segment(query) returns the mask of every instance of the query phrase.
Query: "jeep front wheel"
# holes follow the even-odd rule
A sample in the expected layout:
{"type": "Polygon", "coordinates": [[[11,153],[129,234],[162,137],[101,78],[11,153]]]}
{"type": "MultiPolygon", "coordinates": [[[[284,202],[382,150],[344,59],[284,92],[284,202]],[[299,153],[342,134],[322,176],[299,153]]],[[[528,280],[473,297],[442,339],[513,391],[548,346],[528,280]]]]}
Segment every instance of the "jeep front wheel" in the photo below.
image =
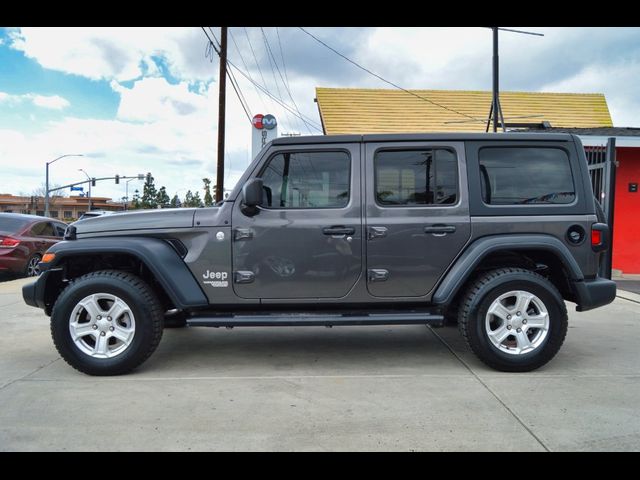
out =
{"type": "Polygon", "coordinates": [[[51,317],[51,331],[56,348],[65,361],[78,370],[91,375],[116,375],[126,373],[140,365],[153,353],[162,338],[163,316],[159,300],[151,288],[141,279],[129,273],[107,270],[87,274],[73,281],[59,296],[54,306],[51,317]]]}
{"type": "Polygon", "coordinates": [[[528,270],[517,268],[503,268],[484,273],[472,283],[462,299],[459,314],[459,328],[472,351],[487,365],[498,370],[514,372],[530,371],[540,367],[553,358],[560,348],[566,335],[568,324],[566,307],[560,294],[553,284],[542,276],[528,270]]]}

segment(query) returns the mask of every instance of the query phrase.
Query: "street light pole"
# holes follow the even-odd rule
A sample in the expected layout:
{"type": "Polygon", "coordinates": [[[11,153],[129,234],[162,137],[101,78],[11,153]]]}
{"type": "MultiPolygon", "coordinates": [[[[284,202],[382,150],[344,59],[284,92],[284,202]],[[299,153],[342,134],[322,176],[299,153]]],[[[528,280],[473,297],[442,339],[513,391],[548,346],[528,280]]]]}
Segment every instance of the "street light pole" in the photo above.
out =
{"type": "Polygon", "coordinates": [[[91,211],[91,180],[92,180],[90,176],[88,175],[86,171],[82,169],[78,169],[78,170],[83,172],[87,177],[89,181],[88,203],[88,211],[91,211]]]}
{"type": "Polygon", "coordinates": [[[67,154],[60,156],[49,162],[46,162],[46,168],[45,191],[45,217],[49,217],[50,214],[49,209],[49,165],[64,157],[77,156],[85,156],[82,154],[67,154]]]}
{"type": "Polygon", "coordinates": [[[129,202],[128,191],[128,184],[129,182],[134,180],[138,180],[138,178],[133,178],[131,179],[130,179],[125,182],[126,184],[126,193],[125,197],[126,199],[125,208],[124,208],[126,212],[128,209],[129,202]]]}

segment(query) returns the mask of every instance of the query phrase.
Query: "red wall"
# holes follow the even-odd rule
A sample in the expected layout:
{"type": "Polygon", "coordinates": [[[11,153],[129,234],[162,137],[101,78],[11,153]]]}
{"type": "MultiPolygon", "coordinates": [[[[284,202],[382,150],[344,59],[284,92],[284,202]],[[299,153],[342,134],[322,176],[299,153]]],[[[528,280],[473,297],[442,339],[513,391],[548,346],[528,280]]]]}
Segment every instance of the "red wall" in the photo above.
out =
{"type": "Polygon", "coordinates": [[[634,182],[640,184],[640,148],[626,147],[618,147],[616,151],[616,157],[619,163],[617,171],[614,219],[613,262],[613,268],[621,270],[625,273],[640,274],[640,191],[633,193],[629,193],[629,183],[634,182]]]}

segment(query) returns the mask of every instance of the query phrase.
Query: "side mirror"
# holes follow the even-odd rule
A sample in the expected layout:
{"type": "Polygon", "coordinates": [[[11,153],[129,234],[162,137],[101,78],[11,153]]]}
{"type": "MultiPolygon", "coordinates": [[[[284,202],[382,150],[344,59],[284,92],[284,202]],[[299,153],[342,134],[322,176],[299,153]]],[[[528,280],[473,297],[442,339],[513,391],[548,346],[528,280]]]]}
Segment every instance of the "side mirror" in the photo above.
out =
{"type": "Polygon", "coordinates": [[[243,207],[242,211],[247,215],[252,216],[258,213],[257,207],[261,206],[263,202],[263,182],[262,178],[256,178],[251,179],[244,184],[242,192],[243,194],[243,207]]]}

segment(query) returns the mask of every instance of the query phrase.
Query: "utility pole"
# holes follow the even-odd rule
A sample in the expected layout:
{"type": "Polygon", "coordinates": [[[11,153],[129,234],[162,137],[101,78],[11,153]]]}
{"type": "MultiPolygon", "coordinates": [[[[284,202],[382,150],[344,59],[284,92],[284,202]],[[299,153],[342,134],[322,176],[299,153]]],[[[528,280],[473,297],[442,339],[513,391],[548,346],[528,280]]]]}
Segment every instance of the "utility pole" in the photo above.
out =
{"type": "Polygon", "coordinates": [[[225,120],[226,98],[227,51],[227,27],[221,27],[219,82],[219,106],[218,129],[218,151],[217,170],[215,199],[216,203],[223,199],[224,183],[224,163],[225,141],[225,120]]]}
{"type": "Polygon", "coordinates": [[[511,29],[499,27],[487,27],[492,29],[493,35],[493,66],[492,70],[493,74],[492,102],[486,126],[486,132],[488,132],[490,123],[493,123],[493,132],[497,132],[499,119],[502,126],[503,131],[506,132],[506,128],[503,114],[499,98],[499,65],[498,42],[498,31],[500,30],[515,33],[539,36],[544,36],[544,34],[511,29]]]}
{"type": "MultiPolygon", "coordinates": [[[[498,43],[498,27],[492,27],[493,33],[493,97],[492,101],[493,119],[493,132],[497,132],[498,120],[499,112],[501,112],[501,108],[499,102],[499,66],[498,43]]],[[[503,130],[504,128],[504,122],[503,124],[503,130]]]]}

